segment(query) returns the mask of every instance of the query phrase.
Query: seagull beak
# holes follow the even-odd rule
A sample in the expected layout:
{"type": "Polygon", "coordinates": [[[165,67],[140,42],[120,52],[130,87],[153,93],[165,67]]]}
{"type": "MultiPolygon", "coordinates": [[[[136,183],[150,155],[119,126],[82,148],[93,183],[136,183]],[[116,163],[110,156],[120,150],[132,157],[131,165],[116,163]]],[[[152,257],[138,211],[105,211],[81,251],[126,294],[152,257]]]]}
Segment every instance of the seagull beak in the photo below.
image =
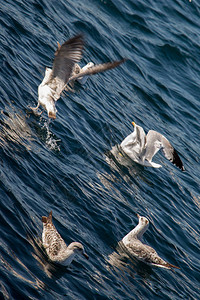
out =
{"type": "Polygon", "coordinates": [[[141,216],[137,213],[136,215],[138,218],[139,220],[140,217],[141,216]]]}
{"type": "Polygon", "coordinates": [[[135,122],[132,122],[132,125],[135,126],[135,122]]]}
{"type": "Polygon", "coordinates": [[[84,253],[83,251],[83,255],[88,261],[89,257],[85,252],[84,253]]]}

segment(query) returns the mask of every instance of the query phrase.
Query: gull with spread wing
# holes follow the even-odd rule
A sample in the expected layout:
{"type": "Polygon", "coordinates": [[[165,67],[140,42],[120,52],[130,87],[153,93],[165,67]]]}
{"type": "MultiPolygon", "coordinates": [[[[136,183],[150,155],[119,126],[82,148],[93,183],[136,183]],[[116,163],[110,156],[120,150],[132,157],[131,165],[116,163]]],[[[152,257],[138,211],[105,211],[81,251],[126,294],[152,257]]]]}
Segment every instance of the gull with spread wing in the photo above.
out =
{"type": "Polygon", "coordinates": [[[183,164],[178,154],[174,148],[168,140],[161,134],[151,129],[146,135],[142,127],[138,126],[133,121],[132,123],[134,127],[134,131],[124,139],[120,145],[121,149],[134,161],[142,165],[156,168],[160,168],[162,165],[152,162],[152,159],[157,152],[162,149],[164,154],[166,158],[183,171],[185,171],[183,164]]]}
{"type": "Polygon", "coordinates": [[[82,34],[75,36],[67,41],[63,44],[58,46],[58,48],[55,53],[55,56],[53,64],[53,68],[46,68],[45,76],[42,82],[38,88],[38,104],[35,108],[31,107],[34,111],[38,109],[40,105],[47,111],[49,118],[55,119],[57,110],[56,109],[56,102],[60,97],[63,91],[68,88],[67,84],[71,81],[77,80],[81,78],[111,69],[115,68],[125,61],[125,59],[110,62],[96,65],[91,64],[87,67],[76,74],[74,72],[74,68],[79,61],[81,60],[84,46],[84,40],[82,34]]]}

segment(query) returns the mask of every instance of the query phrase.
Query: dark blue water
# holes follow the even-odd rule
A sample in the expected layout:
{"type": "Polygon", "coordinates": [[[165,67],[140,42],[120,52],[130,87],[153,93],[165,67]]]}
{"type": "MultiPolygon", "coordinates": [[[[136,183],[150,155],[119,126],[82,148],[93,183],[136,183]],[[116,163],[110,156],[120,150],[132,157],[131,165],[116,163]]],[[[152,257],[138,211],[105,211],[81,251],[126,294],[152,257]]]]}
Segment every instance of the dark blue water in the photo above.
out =
{"type": "Polygon", "coordinates": [[[200,47],[199,28],[200,6],[199,1],[173,0],[165,1],[137,0],[95,1],[0,0],[0,152],[0,182],[0,299],[7,299],[200,299],[199,255],[200,237],[200,185],[199,143],[200,47]],[[83,32],[87,41],[82,66],[91,60],[96,63],[127,57],[128,61],[117,69],[93,76],[84,86],[76,84],[75,93],[63,95],[57,104],[57,119],[49,124],[45,112],[40,118],[30,113],[28,106],[37,106],[37,88],[43,78],[45,66],[51,66],[58,40],[61,44],[78,32],[83,32]],[[166,136],[178,151],[186,169],[184,173],[172,165],[159,152],[154,160],[164,166],[160,169],[144,168],[135,164],[125,168],[106,154],[112,147],[121,142],[132,130],[132,120],[146,130],[152,129],[157,130],[166,136]],[[77,258],[67,270],[58,269],[52,270],[41,247],[42,216],[47,214],[53,210],[54,223],[66,242],[77,241],[83,243],[90,259],[77,258]],[[136,212],[150,219],[150,226],[144,237],[145,242],[153,246],[163,258],[181,269],[173,271],[149,267],[136,261],[122,258],[117,252],[118,241],[137,224],[136,212]]]}

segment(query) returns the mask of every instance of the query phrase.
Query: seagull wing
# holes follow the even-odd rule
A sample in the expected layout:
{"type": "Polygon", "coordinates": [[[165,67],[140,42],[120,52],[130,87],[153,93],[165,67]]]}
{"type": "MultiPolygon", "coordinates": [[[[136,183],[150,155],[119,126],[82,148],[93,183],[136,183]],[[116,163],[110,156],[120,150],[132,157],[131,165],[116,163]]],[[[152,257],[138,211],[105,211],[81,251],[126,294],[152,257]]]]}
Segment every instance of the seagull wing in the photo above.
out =
{"type": "Polygon", "coordinates": [[[73,70],[75,63],[79,62],[82,56],[83,49],[84,43],[83,36],[81,35],[76,35],[76,36],[70,39],[60,46],[56,52],[53,64],[52,75],[49,85],[54,91],[55,89],[55,95],[54,99],[57,100],[68,82],[73,70]]]}
{"type": "Polygon", "coordinates": [[[118,66],[124,62],[125,62],[125,59],[121,59],[123,60],[115,61],[114,61],[106,63],[95,65],[91,67],[80,73],[70,77],[69,81],[74,80],[80,77],[91,75],[92,75],[109,70],[114,68],[118,66]]]}
{"type": "Polygon", "coordinates": [[[53,223],[52,222],[52,214],[48,216],[50,217],[42,217],[45,229],[44,230],[42,236],[43,245],[46,250],[47,254],[49,255],[50,259],[54,260],[55,256],[57,256],[61,250],[67,248],[67,247],[64,241],[61,236],[56,229],[53,223]]]}
{"type": "Polygon", "coordinates": [[[151,130],[150,130],[147,135],[146,138],[146,146],[145,159],[148,159],[146,160],[151,161],[154,155],[162,148],[163,150],[163,152],[166,158],[183,171],[185,170],[185,169],[181,160],[178,154],[174,148],[166,138],[161,134],[155,131],[151,130]]]}
{"type": "Polygon", "coordinates": [[[138,259],[147,263],[155,263],[155,258],[159,257],[156,251],[151,247],[147,245],[142,243],[141,241],[137,239],[134,239],[130,241],[126,246],[130,254],[134,256],[138,259]]]}
{"type": "Polygon", "coordinates": [[[155,249],[154,249],[148,245],[144,244],[140,241],[136,239],[134,240],[133,240],[128,244],[126,246],[128,250],[130,255],[132,255],[138,259],[148,264],[160,267],[169,268],[167,269],[174,268],[179,268],[169,263],[168,263],[159,256],[155,249]]]}

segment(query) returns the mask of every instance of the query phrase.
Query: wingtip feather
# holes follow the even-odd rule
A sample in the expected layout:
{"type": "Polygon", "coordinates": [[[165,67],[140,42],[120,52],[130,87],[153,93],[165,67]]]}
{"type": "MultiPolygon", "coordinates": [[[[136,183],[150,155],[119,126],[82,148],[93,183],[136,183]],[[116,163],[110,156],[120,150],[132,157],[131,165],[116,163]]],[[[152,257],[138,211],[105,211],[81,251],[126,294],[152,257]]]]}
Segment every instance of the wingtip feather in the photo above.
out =
{"type": "Polygon", "coordinates": [[[176,150],[174,148],[173,154],[173,158],[172,163],[178,167],[181,171],[185,171],[185,169],[181,160],[176,150]]]}
{"type": "Polygon", "coordinates": [[[168,263],[167,262],[166,267],[167,267],[171,269],[172,268],[180,269],[180,267],[178,267],[172,264],[168,263]]]}

